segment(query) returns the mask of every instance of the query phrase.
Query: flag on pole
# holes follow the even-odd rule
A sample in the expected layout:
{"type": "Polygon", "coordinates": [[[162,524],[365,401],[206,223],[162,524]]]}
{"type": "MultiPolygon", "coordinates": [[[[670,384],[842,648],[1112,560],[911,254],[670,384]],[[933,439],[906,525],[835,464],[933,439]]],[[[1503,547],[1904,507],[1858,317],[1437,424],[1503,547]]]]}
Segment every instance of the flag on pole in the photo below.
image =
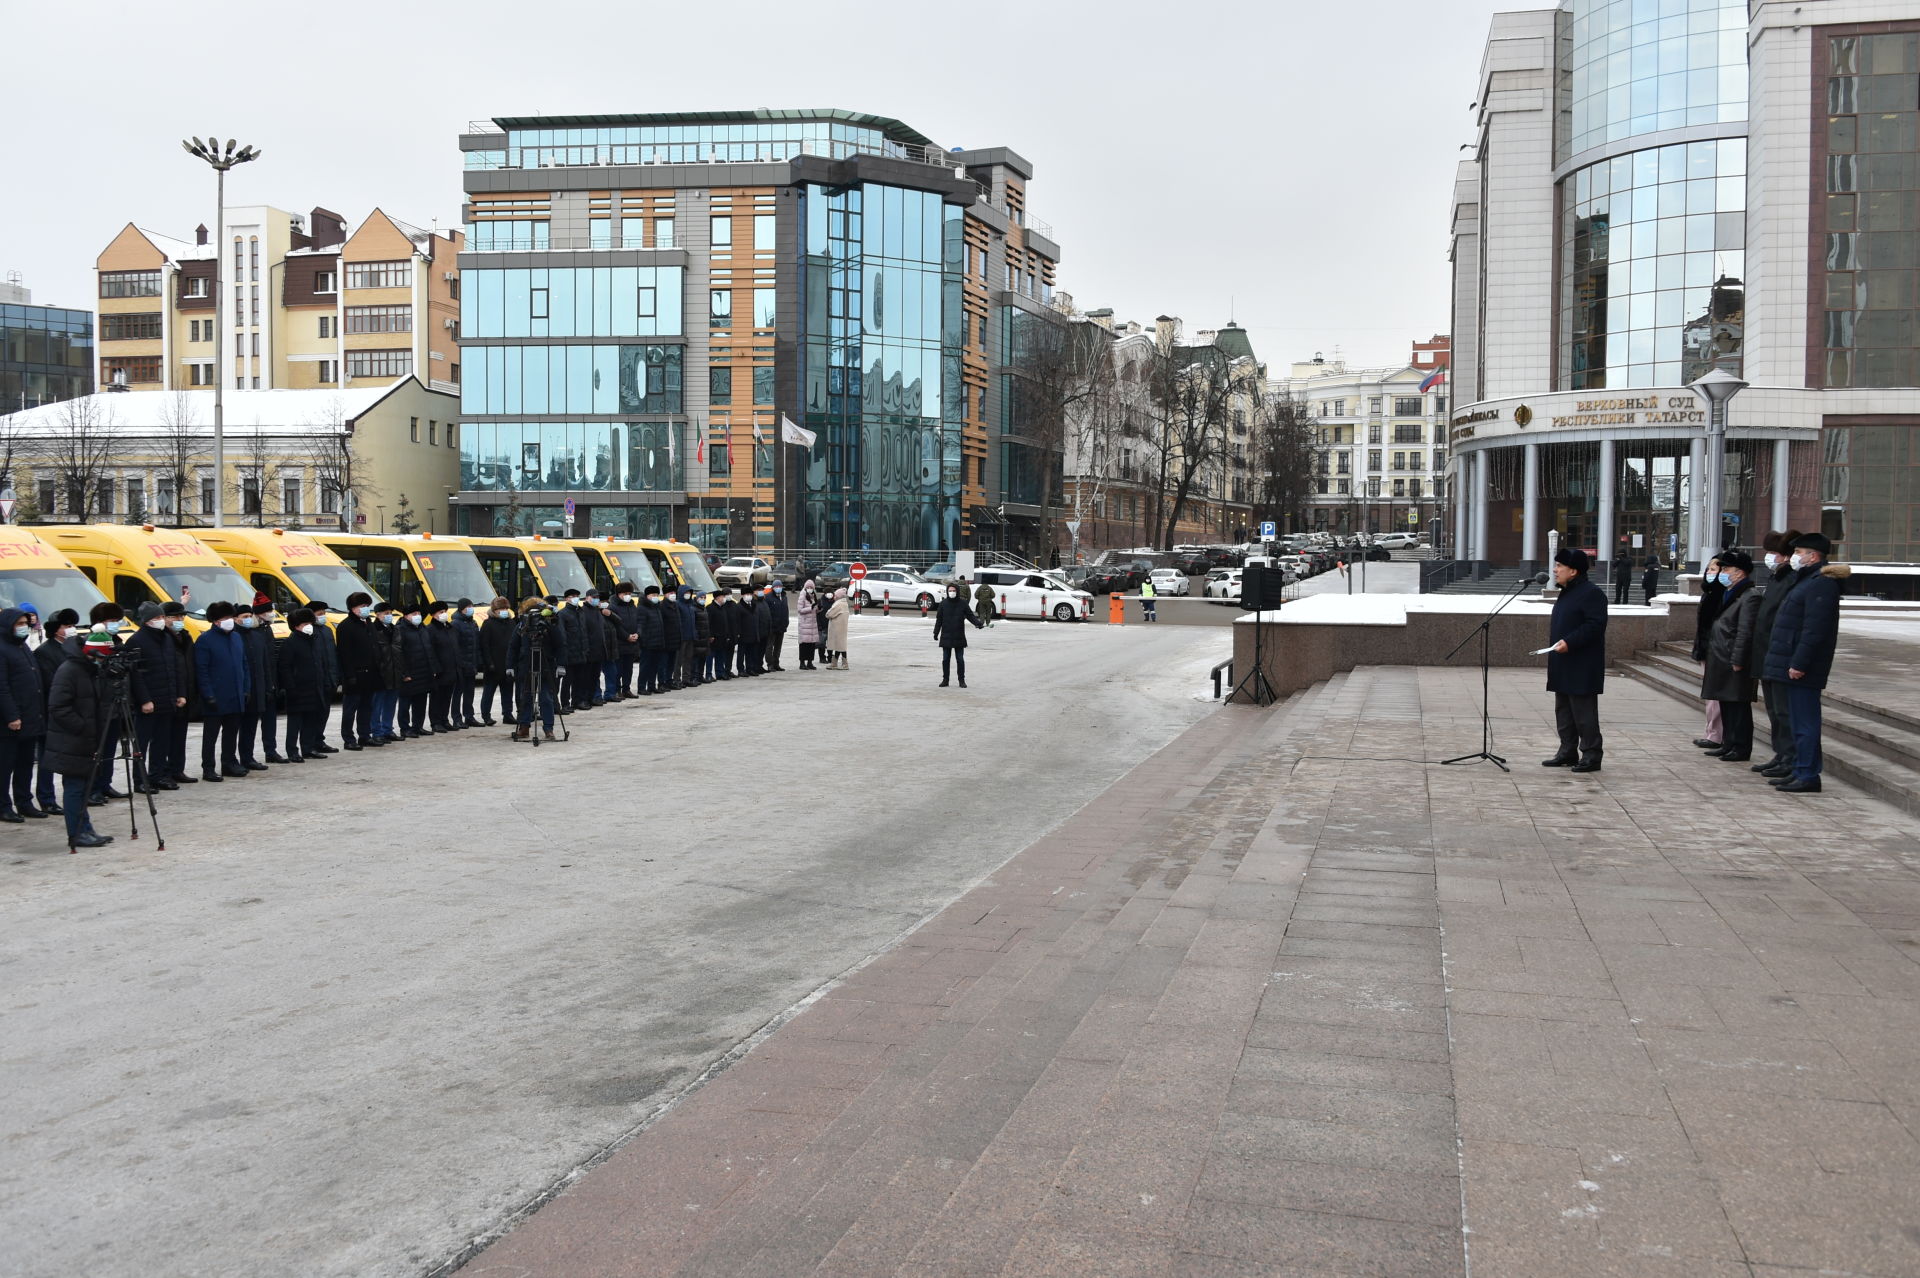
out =
{"type": "Polygon", "coordinates": [[[811,448],[817,439],[816,433],[800,427],[791,421],[786,415],[782,414],[781,419],[782,442],[796,444],[811,448]]]}
{"type": "Polygon", "coordinates": [[[702,429],[696,437],[696,463],[703,466],[706,461],[705,455],[706,431],[702,429]]]}
{"type": "Polygon", "coordinates": [[[1445,382],[1447,371],[1445,367],[1436,369],[1423,380],[1418,389],[1420,393],[1425,393],[1436,385],[1445,382]]]}
{"type": "Polygon", "coordinates": [[[753,424],[754,438],[757,445],[766,442],[766,439],[762,424],[757,421],[753,424]]]}

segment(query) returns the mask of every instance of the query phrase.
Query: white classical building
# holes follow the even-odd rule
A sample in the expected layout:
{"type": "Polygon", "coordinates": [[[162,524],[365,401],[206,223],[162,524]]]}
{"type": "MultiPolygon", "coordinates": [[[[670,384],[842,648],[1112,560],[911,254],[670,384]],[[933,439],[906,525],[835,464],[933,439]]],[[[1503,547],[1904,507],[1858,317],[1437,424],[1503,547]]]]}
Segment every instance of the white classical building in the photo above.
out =
{"type": "Polygon", "coordinates": [[[1544,561],[1548,534],[1606,557],[1623,548],[1692,564],[1722,543],[1753,545],[1769,527],[1823,528],[1853,560],[1920,560],[1920,48],[1920,0],[1709,0],[1657,5],[1567,0],[1560,7],[1495,15],[1478,79],[1476,156],[1459,167],[1452,210],[1455,354],[1449,480],[1460,557],[1507,564],[1544,561]],[[1750,384],[1730,402],[1720,518],[1705,509],[1708,412],[1688,384],[1717,368],[1750,384]]]}

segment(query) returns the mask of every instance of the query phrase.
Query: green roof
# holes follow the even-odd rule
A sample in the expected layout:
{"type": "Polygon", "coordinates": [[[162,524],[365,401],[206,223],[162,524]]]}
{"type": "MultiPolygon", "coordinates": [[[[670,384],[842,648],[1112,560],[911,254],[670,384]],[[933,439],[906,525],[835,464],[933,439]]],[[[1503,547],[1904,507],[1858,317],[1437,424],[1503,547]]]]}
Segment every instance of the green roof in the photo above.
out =
{"type": "Polygon", "coordinates": [[[1214,344],[1233,358],[1253,358],[1254,354],[1248,330],[1241,328],[1235,323],[1230,321],[1228,325],[1216,332],[1214,344]]]}
{"type": "Polygon", "coordinates": [[[934,147],[933,141],[897,119],[839,109],[758,109],[745,110],[627,114],[598,114],[519,117],[495,117],[493,122],[505,129],[613,127],[648,125],[676,126],[680,125],[788,120],[838,122],[877,128],[894,141],[934,147]]]}

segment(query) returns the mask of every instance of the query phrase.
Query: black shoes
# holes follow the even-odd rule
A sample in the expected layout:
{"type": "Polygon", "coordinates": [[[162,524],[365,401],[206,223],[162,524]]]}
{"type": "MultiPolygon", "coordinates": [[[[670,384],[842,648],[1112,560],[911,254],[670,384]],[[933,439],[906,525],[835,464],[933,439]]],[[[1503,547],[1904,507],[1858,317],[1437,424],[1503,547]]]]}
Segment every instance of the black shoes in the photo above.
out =
{"type": "Polygon", "coordinates": [[[1692,744],[1697,747],[1704,749],[1718,749],[1722,747],[1722,742],[1701,738],[1693,740],[1692,744]]]}
{"type": "Polygon", "coordinates": [[[1577,763],[1573,764],[1570,770],[1576,773],[1590,773],[1602,770],[1602,758],[1598,753],[1582,757],[1577,763]]]}
{"type": "Polygon", "coordinates": [[[1727,762],[1746,762],[1751,759],[1751,753],[1740,753],[1718,752],[1715,757],[1727,762]]]}
{"type": "Polygon", "coordinates": [[[1822,789],[1821,780],[1817,777],[1801,780],[1788,780],[1783,784],[1778,785],[1779,792],[1795,794],[1802,793],[1820,793],[1822,789]]]}
{"type": "Polygon", "coordinates": [[[21,824],[25,824],[26,818],[17,812],[10,810],[0,811],[0,822],[21,824]]]}
{"type": "Polygon", "coordinates": [[[943,678],[940,682],[939,687],[945,687],[949,686],[949,680],[943,678]]]}
{"type": "Polygon", "coordinates": [[[198,779],[188,774],[182,772],[173,774],[171,779],[179,785],[184,785],[197,783],[198,779]]]}
{"type": "Polygon", "coordinates": [[[1563,767],[1572,767],[1577,761],[1577,755],[1571,753],[1561,752],[1550,758],[1541,761],[1541,766],[1554,768],[1563,767]]]}
{"type": "Polygon", "coordinates": [[[224,780],[222,775],[213,771],[209,771],[202,774],[200,780],[212,783],[218,783],[224,780]]]}
{"type": "Polygon", "coordinates": [[[19,804],[16,809],[23,817],[35,819],[43,819],[49,817],[50,813],[31,804],[19,804]]]}
{"type": "Polygon", "coordinates": [[[268,764],[284,763],[290,761],[287,757],[273,751],[268,751],[265,757],[268,764]]]}
{"type": "Polygon", "coordinates": [[[96,848],[105,846],[111,842],[111,838],[91,832],[83,832],[70,841],[70,852],[82,848],[96,848]]]}
{"type": "Polygon", "coordinates": [[[358,752],[363,748],[358,742],[350,741],[345,744],[344,750],[358,752]]]}

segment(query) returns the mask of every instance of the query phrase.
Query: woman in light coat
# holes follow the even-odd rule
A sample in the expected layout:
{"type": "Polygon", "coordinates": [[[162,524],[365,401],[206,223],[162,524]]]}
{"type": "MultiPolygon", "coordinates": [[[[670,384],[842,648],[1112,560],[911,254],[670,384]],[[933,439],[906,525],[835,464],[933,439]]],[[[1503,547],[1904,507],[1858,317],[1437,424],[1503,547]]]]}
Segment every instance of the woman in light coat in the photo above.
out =
{"type": "Polygon", "coordinates": [[[827,613],[828,630],[827,637],[827,648],[834,654],[828,669],[848,670],[847,650],[848,646],[849,612],[846,588],[835,589],[832,604],[827,613]]]}
{"type": "Polygon", "coordinates": [[[815,663],[816,652],[821,647],[821,619],[819,614],[817,593],[814,581],[808,578],[801,587],[798,600],[793,610],[797,619],[798,641],[800,648],[799,669],[818,669],[815,663]]]}

